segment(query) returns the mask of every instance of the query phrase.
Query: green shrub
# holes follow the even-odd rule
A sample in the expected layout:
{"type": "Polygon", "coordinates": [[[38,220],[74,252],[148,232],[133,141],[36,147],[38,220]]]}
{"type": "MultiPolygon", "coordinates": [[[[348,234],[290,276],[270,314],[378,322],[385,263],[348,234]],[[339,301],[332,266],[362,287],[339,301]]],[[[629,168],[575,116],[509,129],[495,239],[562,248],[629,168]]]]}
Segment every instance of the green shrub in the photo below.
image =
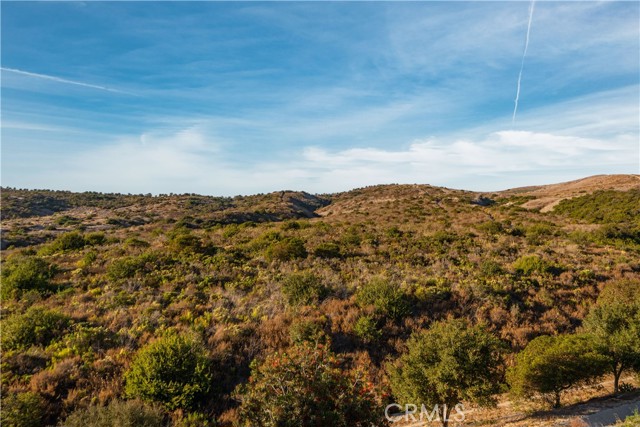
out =
{"type": "Polygon", "coordinates": [[[481,223],[477,226],[478,230],[491,235],[496,235],[504,233],[505,231],[503,224],[499,222],[495,221],[489,221],[481,223]]]}
{"type": "Polygon", "coordinates": [[[166,263],[166,261],[162,256],[155,252],[150,251],[137,256],[132,256],[120,258],[113,261],[107,268],[107,274],[110,279],[115,280],[131,278],[140,273],[149,273],[166,263]]]}
{"type": "Polygon", "coordinates": [[[10,393],[2,399],[2,409],[0,412],[0,424],[4,427],[40,427],[44,425],[44,421],[46,414],[46,402],[36,393],[27,392],[14,394],[10,393]]]}
{"type": "Polygon", "coordinates": [[[386,236],[392,239],[401,238],[404,234],[402,230],[401,230],[396,226],[392,226],[386,229],[386,236]]]}
{"type": "Polygon", "coordinates": [[[150,243],[144,240],[140,239],[136,237],[128,237],[124,242],[125,245],[134,248],[147,248],[151,246],[150,243]]]}
{"type": "Polygon", "coordinates": [[[341,241],[344,245],[356,247],[360,245],[362,241],[362,238],[357,228],[351,227],[342,235],[341,241]]]}
{"type": "Polygon", "coordinates": [[[123,279],[127,278],[131,278],[135,276],[137,272],[143,268],[144,264],[140,262],[140,259],[136,257],[124,257],[126,258],[117,259],[112,262],[107,269],[107,273],[109,277],[113,280],[123,279]]]}
{"type": "Polygon", "coordinates": [[[328,242],[319,244],[314,250],[314,256],[321,258],[339,258],[342,256],[340,246],[335,243],[328,242]]]}
{"type": "Polygon", "coordinates": [[[491,277],[503,274],[504,272],[502,266],[498,262],[491,260],[483,260],[479,267],[480,273],[485,277],[491,277]]]}
{"type": "Polygon", "coordinates": [[[54,359],[61,359],[73,355],[86,356],[84,355],[99,353],[115,345],[115,338],[113,333],[107,329],[101,326],[92,326],[84,324],[76,324],[71,332],[62,337],[60,340],[50,346],[48,350],[56,352],[54,359]]]}
{"type": "Polygon", "coordinates": [[[410,304],[407,295],[396,285],[383,278],[375,278],[361,287],[356,293],[356,302],[360,307],[373,306],[377,313],[398,320],[407,315],[410,311],[410,304]]]}
{"type": "Polygon", "coordinates": [[[23,314],[13,316],[5,320],[2,325],[2,346],[4,350],[25,349],[33,345],[47,346],[53,340],[63,335],[70,324],[70,318],[67,316],[56,311],[35,307],[31,307],[23,314]]]}
{"type": "Polygon", "coordinates": [[[201,342],[194,338],[170,334],[148,345],[140,350],[135,357],[130,368],[125,375],[125,394],[129,397],[139,398],[146,401],[155,401],[160,403],[169,410],[182,409],[192,409],[198,406],[210,390],[212,384],[211,380],[210,363],[205,349],[201,342]]]}
{"type": "Polygon", "coordinates": [[[93,246],[97,246],[105,244],[107,241],[105,234],[101,232],[95,232],[93,233],[88,233],[85,237],[85,241],[87,245],[93,246]]]}
{"type": "Polygon", "coordinates": [[[534,273],[542,274],[549,273],[553,271],[553,267],[546,261],[536,255],[526,255],[528,256],[523,256],[517,259],[512,265],[516,273],[523,276],[529,276],[534,273]]]}
{"type": "Polygon", "coordinates": [[[378,326],[378,321],[375,316],[369,315],[361,315],[354,324],[353,329],[354,334],[364,343],[372,343],[377,341],[382,337],[382,332],[378,326]]]}
{"type": "Polygon", "coordinates": [[[304,342],[317,343],[326,343],[327,339],[327,336],[325,332],[326,319],[322,319],[320,320],[302,320],[293,323],[290,328],[290,338],[292,343],[296,344],[300,344],[304,342]]]}
{"type": "Polygon", "coordinates": [[[536,223],[526,228],[526,237],[529,242],[533,244],[539,244],[550,237],[555,235],[556,231],[551,225],[544,223],[536,223]]]}
{"type": "Polygon", "coordinates": [[[43,259],[36,256],[12,257],[3,265],[2,272],[2,285],[1,290],[2,298],[6,299],[19,297],[23,292],[32,290],[43,292],[49,289],[50,280],[53,276],[55,272],[55,268],[43,259]]]}
{"type": "Polygon", "coordinates": [[[304,258],[308,255],[303,241],[298,238],[285,238],[285,239],[271,243],[268,247],[265,254],[267,260],[271,261],[275,260],[282,261],[287,261],[299,258],[304,258]]]}
{"type": "Polygon", "coordinates": [[[86,268],[90,266],[96,261],[98,257],[98,253],[95,250],[91,249],[92,250],[88,251],[78,263],[78,266],[82,268],[86,268]]]}
{"type": "Polygon", "coordinates": [[[78,250],[83,248],[87,243],[83,235],[76,231],[61,234],[50,244],[43,249],[43,253],[48,254],[78,250]]]}
{"type": "Polygon", "coordinates": [[[74,217],[67,215],[63,215],[56,218],[55,223],[62,226],[67,225],[77,225],[81,223],[82,222],[78,219],[74,217]]]}
{"type": "Polygon", "coordinates": [[[640,244],[640,225],[635,225],[628,223],[617,223],[615,224],[605,224],[598,230],[594,233],[597,240],[606,242],[609,241],[619,241],[625,243],[640,244]]]}
{"type": "Polygon", "coordinates": [[[58,425],[61,427],[163,427],[166,425],[164,421],[165,416],[162,410],[158,407],[134,400],[130,401],[123,401],[115,400],[106,406],[90,406],[89,408],[76,410],[63,422],[58,425]]]}
{"type": "Polygon", "coordinates": [[[212,248],[204,245],[201,238],[187,231],[183,231],[174,234],[169,241],[169,247],[175,252],[198,253],[209,253],[212,248]]]}
{"type": "Polygon", "coordinates": [[[354,375],[345,370],[340,361],[324,346],[313,347],[310,343],[292,347],[287,353],[277,353],[269,355],[261,365],[253,361],[249,383],[236,389],[236,397],[242,402],[239,411],[240,418],[239,427],[312,427],[321,426],[344,427],[367,427],[378,423],[382,409],[378,408],[372,386],[363,377],[354,375]]]}
{"type": "Polygon", "coordinates": [[[282,229],[286,231],[291,230],[297,230],[301,228],[301,226],[300,222],[292,220],[290,220],[282,223],[282,229]]]}
{"type": "Polygon", "coordinates": [[[289,276],[285,279],[282,285],[282,291],[289,305],[294,306],[316,304],[328,295],[329,290],[322,282],[320,278],[311,273],[306,272],[304,273],[296,273],[289,276]]]}

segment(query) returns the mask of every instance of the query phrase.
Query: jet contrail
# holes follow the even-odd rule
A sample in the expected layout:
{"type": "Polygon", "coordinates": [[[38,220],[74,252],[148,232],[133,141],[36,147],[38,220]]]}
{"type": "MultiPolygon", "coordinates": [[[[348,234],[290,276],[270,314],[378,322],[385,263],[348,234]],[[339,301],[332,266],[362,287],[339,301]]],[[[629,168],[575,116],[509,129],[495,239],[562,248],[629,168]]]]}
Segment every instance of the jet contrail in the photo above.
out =
{"type": "Polygon", "coordinates": [[[126,94],[133,95],[127,92],[103,86],[90,84],[61,78],[53,76],[35,73],[11,68],[1,67],[0,66],[0,70],[5,71],[11,72],[27,76],[49,80],[61,83],[69,84],[106,91],[116,93],[126,94]]]}
{"type": "Polygon", "coordinates": [[[529,42],[530,32],[532,23],[532,19],[535,5],[535,0],[532,0],[530,4],[528,25],[526,35],[525,46],[522,58],[520,71],[518,76],[517,89],[516,95],[514,103],[515,103],[514,108],[512,119],[512,125],[514,124],[517,111],[520,93],[522,75],[525,59],[527,53],[529,42]]]}

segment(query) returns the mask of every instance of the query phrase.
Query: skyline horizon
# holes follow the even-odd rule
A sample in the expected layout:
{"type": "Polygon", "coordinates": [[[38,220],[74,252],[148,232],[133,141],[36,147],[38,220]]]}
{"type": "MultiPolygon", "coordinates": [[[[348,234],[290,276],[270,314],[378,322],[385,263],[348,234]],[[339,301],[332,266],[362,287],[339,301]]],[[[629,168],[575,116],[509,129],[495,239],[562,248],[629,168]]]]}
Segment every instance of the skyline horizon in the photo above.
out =
{"type": "Polygon", "coordinates": [[[191,192],[175,193],[171,192],[167,193],[158,192],[136,193],[127,193],[108,191],[96,191],[92,190],[78,191],[64,189],[46,188],[26,188],[4,185],[0,186],[1,189],[5,189],[19,191],[41,191],[60,192],[109,194],[125,196],[149,196],[153,197],[174,196],[194,195],[208,197],[221,197],[226,198],[245,197],[249,197],[282,192],[304,193],[316,196],[333,195],[352,192],[366,188],[378,187],[401,186],[413,186],[438,188],[442,188],[447,190],[468,192],[481,194],[498,193],[522,189],[567,184],[586,180],[599,177],[621,177],[632,176],[640,178],[640,173],[621,174],[599,174],[586,176],[566,181],[559,181],[540,183],[533,183],[521,186],[487,190],[473,190],[464,188],[443,186],[426,183],[380,183],[372,184],[361,187],[356,187],[345,190],[333,192],[311,192],[301,188],[298,189],[292,188],[281,189],[268,192],[253,193],[229,195],[198,193],[191,192]]]}
{"type": "Polygon", "coordinates": [[[540,182],[561,182],[599,174],[640,174],[640,5],[636,2],[421,2],[402,3],[214,2],[162,2],[144,3],[126,2],[2,2],[1,96],[2,186],[128,193],[192,193],[217,195],[258,194],[294,187],[313,193],[337,192],[382,183],[418,183],[477,191],[495,191],[508,181],[513,188],[540,182]]]}

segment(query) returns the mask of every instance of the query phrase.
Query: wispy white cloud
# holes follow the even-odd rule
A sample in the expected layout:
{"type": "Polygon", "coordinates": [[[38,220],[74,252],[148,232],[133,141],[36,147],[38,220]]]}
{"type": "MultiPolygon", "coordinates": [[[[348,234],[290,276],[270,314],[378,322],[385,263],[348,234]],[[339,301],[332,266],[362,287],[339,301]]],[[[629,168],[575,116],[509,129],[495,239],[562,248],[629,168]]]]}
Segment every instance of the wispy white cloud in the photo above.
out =
{"type": "MultiPolygon", "coordinates": [[[[560,180],[589,174],[638,171],[639,96],[637,4],[618,2],[538,2],[534,25],[546,30],[534,33],[527,54],[527,71],[515,128],[511,126],[515,72],[520,63],[528,2],[449,4],[445,2],[386,3],[169,3],[147,15],[134,3],[88,3],[84,10],[107,30],[87,28],[80,44],[67,34],[40,61],[51,70],[82,69],[72,80],[14,69],[2,69],[15,90],[3,93],[3,175],[6,185],[133,192],[191,192],[233,194],[296,188],[319,192],[334,191],[375,183],[420,182],[467,188],[497,188],[541,182],[533,174],[560,180]],[[135,90],[142,97],[77,98],[53,96],[77,88],[115,92],[109,85],[135,90]],[[78,75],[111,76],[103,85],[90,84],[78,75]]],[[[4,31],[28,42],[2,56],[15,55],[13,65],[29,69],[19,58],[45,50],[44,30],[18,27],[17,20],[7,20],[17,28],[4,31]]],[[[46,23],[62,30],[65,23],[46,23]]]]}
{"type": "Polygon", "coordinates": [[[0,67],[0,70],[17,74],[24,76],[41,79],[47,80],[55,82],[60,83],[78,86],[94,89],[115,93],[125,94],[129,95],[133,95],[132,93],[125,91],[104,86],[92,84],[71,80],[49,75],[37,73],[11,68],[4,67],[0,67]]]}
{"type": "Polygon", "coordinates": [[[568,179],[594,173],[633,172],[634,159],[638,158],[637,140],[631,135],[620,135],[607,140],[524,131],[503,130],[473,139],[432,138],[414,141],[402,149],[359,148],[333,150],[309,146],[278,159],[259,159],[243,165],[240,158],[233,159],[201,128],[196,127],[169,134],[146,134],[117,141],[108,146],[84,151],[62,162],[55,174],[47,170],[49,186],[82,190],[137,192],[192,192],[227,195],[275,191],[282,189],[299,189],[315,192],[334,192],[377,183],[426,183],[480,190],[492,190],[540,182],[532,177],[540,175],[568,179]]]}

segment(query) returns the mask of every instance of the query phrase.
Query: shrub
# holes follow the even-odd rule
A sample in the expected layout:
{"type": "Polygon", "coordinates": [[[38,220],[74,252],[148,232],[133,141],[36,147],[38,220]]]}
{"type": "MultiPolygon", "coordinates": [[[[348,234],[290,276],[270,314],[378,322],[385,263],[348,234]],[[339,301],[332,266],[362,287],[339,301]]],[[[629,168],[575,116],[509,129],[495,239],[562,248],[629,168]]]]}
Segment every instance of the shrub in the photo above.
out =
{"type": "Polygon", "coordinates": [[[65,421],[60,423],[60,427],[164,427],[164,413],[159,407],[150,405],[139,401],[123,401],[115,400],[106,406],[90,406],[89,408],[76,410],[65,421]]]}
{"type": "Polygon", "coordinates": [[[335,243],[328,242],[319,244],[314,250],[314,256],[321,258],[341,258],[341,253],[340,246],[335,243]]]}
{"type": "Polygon", "coordinates": [[[491,260],[483,260],[479,267],[480,273],[485,277],[493,277],[504,273],[502,266],[498,262],[491,260]]]}
{"type": "Polygon", "coordinates": [[[626,243],[631,243],[640,244],[640,226],[627,223],[617,223],[613,224],[603,224],[600,229],[595,232],[595,237],[600,241],[620,241],[626,243]]]}
{"type": "Polygon", "coordinates": [[[552,266],[544,260],[536,255],[527,255],[519,258],[514,262],[512,266],[517,274],[525,276],[528,276],[534,273],[543,274],[551,272],[552,266]]]}
{"type": "Polygon", "coordinates": [[[87,245],[93,246],[97,246],[105,244],[107,241],[105,234],[101,232],[95,232],[93,233],[88,233],[85,237],[85,241],[87,245]]]}
{"type": "Polygon", "coordinates": [[[215,248],[204,244],[201,238],[184,229],[174,234],[169,241],[169,245],[172,250],[176,252],[197,253],[203,253],[212,254],[215,252],[215,248]]]}
{"type": "Polygon", "coordinates": [[[500,391],[504,371],[503,358],[503,347],[500,341],[480,326],[473,326],[462,320],[449,320],[442,322],[434,323],[429,330],[419,333],[414,333],[407,343],[408,350],[394,363],[387,366],[392,389],[398,403],[409,404],[423,404],[428,408],[438,404],[438,414],[445,426],[450,411],[463,400],[485,405],[495,404],[493,396],[500,391]]]}
{"type": "Polygon", "coordinates": [[[319,320],[304,320],[293,323],[289,330],[291,342],[295,344],[300,344],[305,342],[316,343],[326,343],[327,337],[325,330],[326,319],[321,319],[319,320]]]}
{"type": "Polygon", "coordinates": [[[327,296],[329,291],[327,287],[321,282],[320,278],[311,273],[306,272],[293,274],[287,277],[282,284],[282,291],[289,305],[294,306],[316,304],[327,296]]]}
{"type": "Polygon", "coordinates": [[[67,225],[77,225],[81,223],[82,222],[78,219],[74,217],[67,215],[63,215],[56,218],[55,223],[62,226],[67,225]]]}
{"type": "Polygon", "coordinates": [[[0,425],[7,427],[40,427],[44,425],[44,421],[46,414],[46,404],[43,398],[35,393],[27,392],[14,394],[10,393],[2,399],[2,411],[0,411],[0,425]]]}
{"type": "Polygon", "coordinates": [[[55,268],[40,257],[34,256],[27,256],[23,257],[10,258],[5,264],[2,269],[2,287],[1,294],[3,299],[15,298],[20,296],[23,292],[33,290],[40,292],[45,291],[49,289],[50,280],[53,276],[55,272],[55,268]]]}
{"type": "Polygon", "coordinates": [[[304,258],[307,256],[307,252],[305,248],[304,243],[300,238],[286,238],[285,239],[271,243],[268,247],[265,254],[268,261],[276,260],[281,261],[287,261],[299,258],[304,258]]]}
{"type": "Polygon", "coordinates": [[[125,375],[125,392],[127,396],[139,398],[143,400],[159,402],[169,410],[182,409],[191,409],[197,407],[203,397],[210,391],[211,381],[210,362],[202,343],[194,338],[170,334],[142,348],[135,357],[130,368],[125,375]]]}
{"type": "Polygon", "coordinates": [[[479,230],[491,235],[496,235],[504,233],[505,229],[502,223],[494,221],[489,221],[481,223],[477,226],[478,230],[479,230]]]}
{"type": "Polygon", "coordinates": [[[353,332],[362,342],[366,343],[370,343],[375,342],[381,338],[382,333],[378,326],[378,321],[375,316],[369,315],[361,315],[353,325],[353,332]]]}
{"type": "Polygon", "coordinates": [[[65,233],[60,235],[48,246],[43,249],[44,254],[49,254],[61,252],[72,251],[82,249],[87,243],[85,239],[82,234],[76,231],[65,233]]]}
{"type": "Polygon", "coordinates": [[[599,355],[587,336],[575,335],[560,335],[558,336],[540,336],[531,341],[524,350],[517,354],[515,364],[508,372],[508,379],[513,393],[517,396],[531,396],[534,392],[553,398],[554,407],[559,407],[562,392],[578,384],[587,382],[603,374],[606,368],[606,359],[599,355]]]}
{"type": "Polygon", "coordinates": [[[61,359],[70,355],[78,355],[83,356],[87,354],[91,354],[100,353],[105,350],[114,346],[115,344],[114,334],[107,329],[101,326],[93,326],[80,324],[76,324],[73,331],[67,334],[58,341],[48,348],[55,351],[54,359],[61,359]]]}
{"type": "Polygon", "coordinates": [[[53,340],[63,335],[70,323],[70,318],[56,311],[36,307],[32,307],[23,314],[13,316],[4,321],[2,325],[2,346],[4,350],[21,349],[25,349],[33,345],[37,345],[46,346],[53,340]]]}
{"type": "Polygon", "coordinates": [[[140,239],[136,237],[129,237],[124,241],[124,245],[134,248],[147,248],[151,246],[150,243],[144,240],[140,239]]]}
{"type": "Polygon", "coordinates": [[[396,285],[383,278],[375,278],[361,287],[356,294],[356,301],[360,307],[373,306],[377,313],[398,320],[402,318],[408,314],[410,310],[410,305],[407,297],[403,291],[396,285]]]}
{"type": "Polygon", "coordinates": [[[156,252],[149,251],[137,256],[132,256],[120,258],[113,261],[107,268],[107,274],[111,280],[115,280],[131,278],[140,273],[149,273],[168,262],[156,252]]]}
{"type": "Polygon", "coordinates": [[[362,375],[354,375],[345,370],[340,360],[323,345],[314,347],[308,343],[292,347],[287,353],[270,354],[262,364],[252,363],[249,383],[236,388],[236,396],[242,402],[239,410],[240,426],[251,427],[309,427],[322,426],[345,427],[364,427],[379,423],[380,413],[371,384],[365,381],[362,375]]]}
{"type": "Polygon", "coordinates": [[[96,251],[92,249],[92,250],[88,251],[78,263],[77,265],[81,268],[86,268],[90,266],[96,261],[98,257],[98,253],[96,251]]]}
{"type": "Polygon", "coordinates": [[[123,258],[114,260],[107,269],[107,273],[109,277],[113,280],[123,279],[128,278],[134,277],[136,273],[144,267],[144,264],[140,262],[140,259],[136,257],[125,257],[123,258]]]}

